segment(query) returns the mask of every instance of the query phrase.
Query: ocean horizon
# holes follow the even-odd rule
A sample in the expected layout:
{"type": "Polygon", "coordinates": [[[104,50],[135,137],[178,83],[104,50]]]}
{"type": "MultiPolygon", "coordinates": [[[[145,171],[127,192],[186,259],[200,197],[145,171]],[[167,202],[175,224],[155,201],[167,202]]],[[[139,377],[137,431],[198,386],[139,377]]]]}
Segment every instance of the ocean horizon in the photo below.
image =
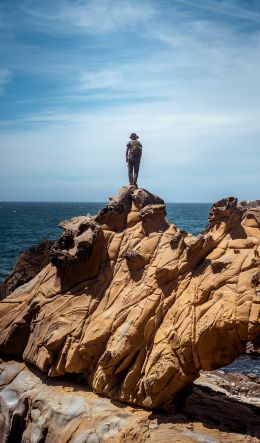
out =
{"type": "MultiPolygon", "coordinates": [[[[94,215],[107,204],[104,202],[64,202],[8,201],[2,201],[0,204],[0,226],[1,232],[0,245],[2,253],[0,257],[0,281],[2,281],[11,271],[20,254],[29,247],[37,245],[46,239],[53,240],[57,239],[61,234],[61,230],[57,225],[62,221],[80,215],[94,215]]],[[[204,230],[207,224],[208,213],[212,204],[204,202],[200,203],[182,202],[176,202],[174,203],[166,202],[167,216],[168,221],[177,225],[177,227],[193,234],[197,235],[204,230]]]]}
{"type": "MultiPolygon", "coordinates": [[[[107,205],[107,202],[103,201],[81,201],[53,200],[41,200],[0,200],[0,204],[3,203],[58,203],[56,204],[63,203],[68,203],[68,204],[72,203],[85,204],[92,204],[92,203],[96,204],[100,204],[107,205]]],[[[208,204],[212,205],[214,203],[210,202],[206,202],[196,201],[192,202],[186,201],[173,201],[171,202],[165,201],[165,204],[208,204]]]]}

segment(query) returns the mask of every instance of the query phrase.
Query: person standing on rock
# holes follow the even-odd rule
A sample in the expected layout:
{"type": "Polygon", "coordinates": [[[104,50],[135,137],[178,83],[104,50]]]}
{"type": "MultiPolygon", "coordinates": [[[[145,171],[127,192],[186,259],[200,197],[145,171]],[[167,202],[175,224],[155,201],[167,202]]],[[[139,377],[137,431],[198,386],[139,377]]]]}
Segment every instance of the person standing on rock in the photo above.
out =
{"type": "Polygon", "coordinates": [[[137,134],[133,133],[132,132],[130,136],[130,140],[127,144],[126,151],[126,161],[128,165],[128,173],[129,181],[130,185],[134,185],[137,186],[137,181],[140,163],[141,158],[142,154],[142,145],[140,141],[137,139],[139,138],[137,134]]]}

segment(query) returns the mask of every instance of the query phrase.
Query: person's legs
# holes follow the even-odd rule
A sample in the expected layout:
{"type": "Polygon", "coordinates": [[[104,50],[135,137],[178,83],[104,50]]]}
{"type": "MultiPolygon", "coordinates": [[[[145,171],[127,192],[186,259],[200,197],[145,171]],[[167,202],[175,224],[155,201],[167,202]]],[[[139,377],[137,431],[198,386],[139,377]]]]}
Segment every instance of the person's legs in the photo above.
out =
{"type": "Polygon", "coordinates": [[[134,158],[133,165],[134,171],[133,184],[136,185],[137,183],[138,176],[140,164],[140,158],[141,157],[137,156],[134,158]]]}
{"type": "Polygon", "coordinates": [[[133,183],[133,169],[134,163],[132,159],[128,159],[128,172],[129,184],[132,185],[133,183]]]}

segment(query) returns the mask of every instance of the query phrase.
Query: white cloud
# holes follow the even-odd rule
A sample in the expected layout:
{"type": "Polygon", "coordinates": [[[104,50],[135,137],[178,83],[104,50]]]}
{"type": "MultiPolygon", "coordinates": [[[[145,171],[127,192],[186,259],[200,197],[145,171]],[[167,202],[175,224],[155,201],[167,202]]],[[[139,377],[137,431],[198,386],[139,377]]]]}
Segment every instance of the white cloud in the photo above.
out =
{"type": "Polygon", "coordinates": [[[258,144],[260,125],[256,117],[252,122],[252,115],[213,110],[202,113],[185,111],[173,112],[171,103],[158,103],[110,107],[109,110],[62,114],[54,113],[30,116],[24,121],[22,130],[5,130],[1,135],[1,155],[0,174],[2,182],[0,200],[8,198],[24,199],[94,200],[104,201],[122,185],[127,182],[127,172],[124,159],[125,146],[130,132],[134,131],[139,134],[144,147],[139,184],[160,195],[169,201],[212,201],[229,194],[236,194],[241,199],[257,198],[257,175],[259,167],[258,144]]]}
{"type": "Polygon", "coordinates": [[[137,26],[147,22],[153,17],[155,12],[151,3],[147,2],[139,2],[136,0],[77,0],[73,2],[68,0],[57,2],[52,2],[48,1],[35,3],[35,1],[29,0],[24,0],[21,6],[22,11],[33,19],[38,25],[42,24],[46,31],[55,29],[55,31],[66,33],[84,32],[92,34],[103,34],[114,31],[132,29],[137,26]]]}
{"type": "Polygon", "coordinates": [[[119,71],[114,70],[110,69],[104,69],[100,71],[95,71],[85,72],[81,73],[79,78],[80,84],[80,90],[99,89],[108,89],[116,86],[120,83],[121,79],[121,75],[119,71]]]}
{"type": "MultiPolygon", "coordinates": [[[[98,127],[105,126],[110,126],[115,129],[118,126],[128,132],[129,126],[138,127],[144,133],[149,133],[161,137],[159,138],[171,137],[172,133],[184,138],[207,136],[212,136],[218,134],[230,134],[234,135],[260,132],[260,123],[258,117],[260,108],[255,108],[250,112],[232,109],[224,111],[223,109],[217,110],[213,109],[207,110],[198,109],[192,112],[188,110],[188,103],[181,109],[174,109],[173,103],[166,101],[161,101],[145,104],[139,104],[110,106],[109,109],[91,110],[83,112],[63,112],[56,111],[31,114],[21,118],[9,121],[10,125],[25,125],[30,129],[32,124],[36,129],[42,126],[48,128],[66,128],[72,131],[78,128],[95,127],[98,132],[98,127]]],[[[8,120],[0,122],[0,124],[8,123],[8,120]]]]}
{"type": "Polygon", "coordinates": [[[211,74],[219,76],[223,75],[238,74],[251,68],[257,73],[260,67],[260,60],[258,55],[260,50],[260,31],[252,32],[246,35],[240,33],[237,29],[233,29],[224,23],[217,23],[207,20],[191,20],[185,21],[180,25],[177,24],[181,14],[176,17],[173,26],[158,24],[158,26],[150,31],[152,37],[162,43],[165,48],[165,54],[168,49],[168,57],[171,61],[172,67],[179,70],[189,69],[189,75],[195,77],[199,71],[205,77],[211,74]]]}
{"type": "Polygon", "coordinates": [[[222,0],[198,0],[195,2],[192,0],[174,0],[178,3],[196,8],[203,9],[215,13],[225,15],[231,17],[242,18],[240,19],[251,21],[256,23],[260,23],[260,14],[252,9],[250,3],[252,3],[248,1],[249,7],[243,7],[239,5],[239,0],[234,1],[222,0]]]}
{"type": "Polygon", "coordinates": [[[10,70],[6,69],[0,69],[0,94],[3,94],[7,85],[11,80],[12,76],[12,72],[10,70]]]}

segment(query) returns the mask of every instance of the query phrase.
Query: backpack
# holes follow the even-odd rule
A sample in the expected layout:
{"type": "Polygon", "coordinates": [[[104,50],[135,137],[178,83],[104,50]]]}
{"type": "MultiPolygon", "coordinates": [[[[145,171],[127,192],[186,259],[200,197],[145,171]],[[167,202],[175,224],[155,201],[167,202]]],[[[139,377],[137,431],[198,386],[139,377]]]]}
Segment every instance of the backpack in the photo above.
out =
{"type": "Polygon", "coordinates": [[[131,142],[131,146],[130,151],[133,156],[136,156],[141,154],[141,145],[139,141],[137,140],[132,140],[131,142]]]}

